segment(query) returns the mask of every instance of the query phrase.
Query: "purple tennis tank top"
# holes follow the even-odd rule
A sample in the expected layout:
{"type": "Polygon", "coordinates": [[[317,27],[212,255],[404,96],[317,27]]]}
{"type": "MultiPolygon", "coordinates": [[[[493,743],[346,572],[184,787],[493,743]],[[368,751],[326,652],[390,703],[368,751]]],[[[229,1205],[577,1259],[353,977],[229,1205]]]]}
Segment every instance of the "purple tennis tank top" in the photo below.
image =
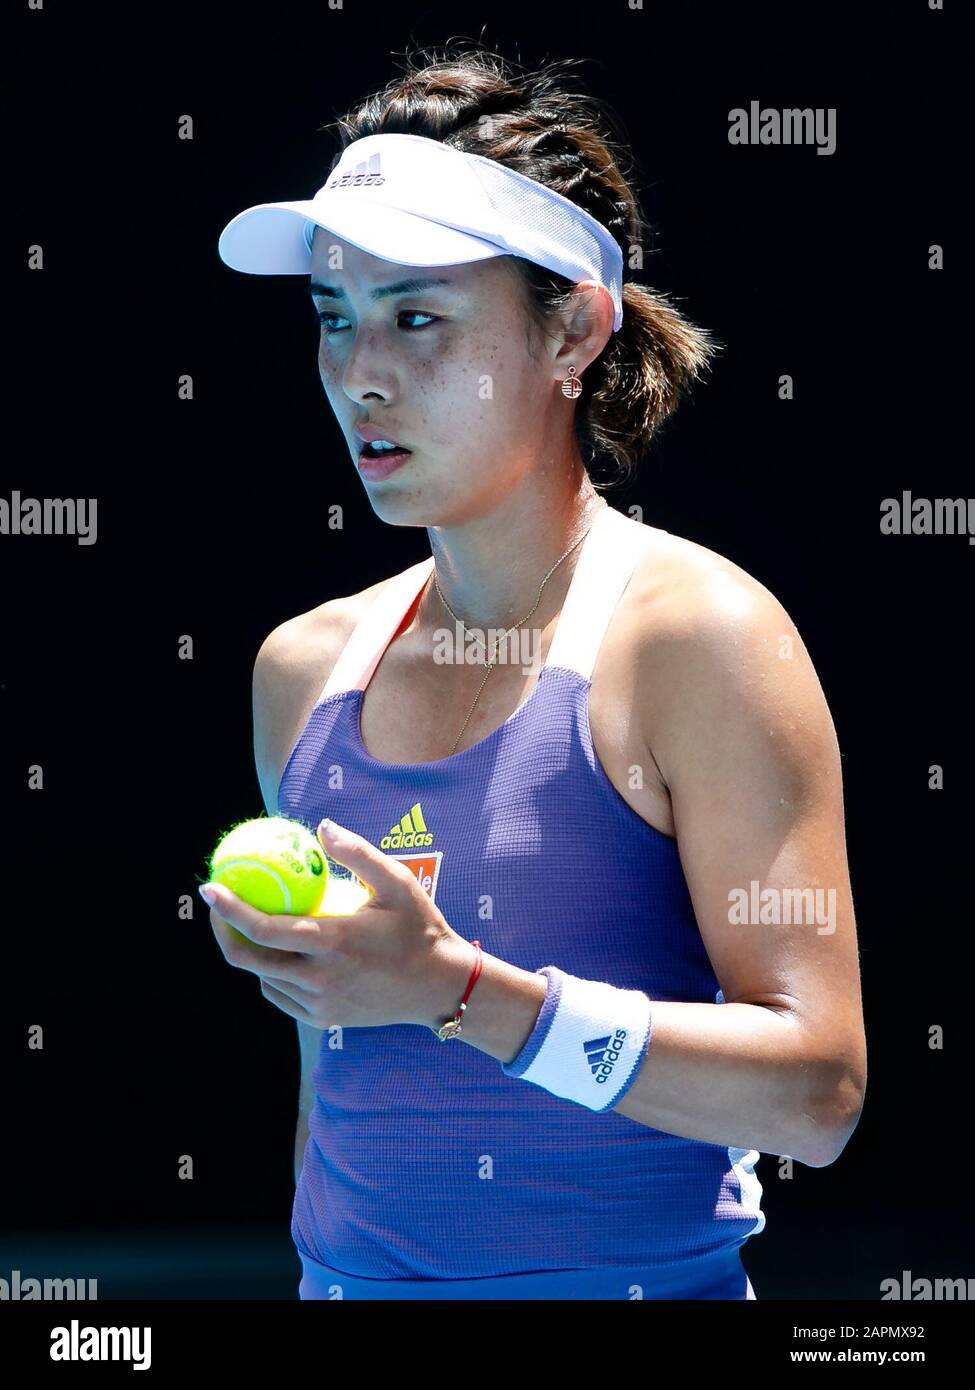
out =
{"type": "MultiPolygon", "coordinates": [[[[434,567],[432,555],[386,584],[355,627],[289,757],[279,787],[277,812],[313,827],[326,814],[409,866],[458,934],[527,972],[551,964],[575,976],[644,991],[653,1000],[724,1003],[694,916],[675,841],[649,825],[619,796],[593,751],[587,700],[595,659],[613,611],[654,531],[606,505],[584,540],[544,666],[528,697],[498,729],[451,756],[420,763],[385,764],[366,752],[358,725],[364,689],[434,567]]],[[[762,1188],[753,1170],[759,1153],[677,1137],[611,1112],[597,1113],[505,1073],[500,1062],[460,1041],[442,1043],[422,1025],[324,1029],[314,1078],[315,1098],[292,1214],[291,1234],[305,1270],[367,1280],[454,1281],[561,1271],[649,1270],[676,1288],[685,1271],[726,1269],[745,1239],[763,1229],[762,1188]]]]}

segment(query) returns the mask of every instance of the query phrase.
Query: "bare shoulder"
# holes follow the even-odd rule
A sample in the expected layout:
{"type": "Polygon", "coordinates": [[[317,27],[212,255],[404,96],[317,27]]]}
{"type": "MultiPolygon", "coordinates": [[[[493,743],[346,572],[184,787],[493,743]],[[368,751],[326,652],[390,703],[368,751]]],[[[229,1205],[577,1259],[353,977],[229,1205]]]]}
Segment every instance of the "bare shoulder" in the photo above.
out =
{"type": "MultiPolygon", "coordinates": [[[[330,669],[365,609],[390,580],[385,579],[358,592],[329,600],[309,610],[285,620],[270,632],[258,650],[255,661],[255,674],[279,676],[283,672],[297,673],[310,667],[317,673],[323,659],[329,662],[330,669]]],[[[323,680],[329,675],[326,669],[323,680]]]]}
{"type": "Polygon", "coordinates": [[[648,546],[633,576],[634,589],[628,604],[630,633],[640,665],[639,698],[645,739],[663,773],[677,761],[701,754],[712,739],[731,738],[752,723],[785,734],[797,755],[801,744],[809,740],[819,752],[835,743],[835,734],[820,683],[802,637],[783,603],[761,582],[730,559],[681,537],[649,528],[648,546]]]}
{"type": "Polygon", "coordinates": [[[727,557],[683,537],[645,525],[647,534],[644,552],[634,573],[633,585],[640,600],[639,608],[649,636],[655,623],[663,630],[684,624],[691,627],[703,621],[720,619],[722,614],[730,615],[744,607],[775,606],[779,601],[761,582],[727,557]]]}
{"type": "Polygon", "coordinates": [[[334,598],[282,622],[268,634],[257,652],[253,670],[252,693],[255,765],[268,814],[276,814],[277,792],[286,761],[338,658],[362,614],[393,576],[355,593],[334,598]]]}

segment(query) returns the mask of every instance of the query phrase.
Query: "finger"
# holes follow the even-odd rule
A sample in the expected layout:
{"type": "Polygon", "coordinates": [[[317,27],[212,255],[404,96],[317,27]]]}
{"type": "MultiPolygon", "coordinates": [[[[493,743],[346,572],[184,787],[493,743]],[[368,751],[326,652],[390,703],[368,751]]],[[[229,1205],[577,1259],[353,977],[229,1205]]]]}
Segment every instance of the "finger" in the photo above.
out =
{"type": "Polygon", "coordinates": [[[214,910],[210,910],[211,926],[224,957],[230,965],[260,975],[285,979],[304,988],[311,966],[310,958],[306,955],[257,946],[242,936],[214,910]]]}
{"type": "Polygon", "coordinates": [[[291,999],[310,1013],[314,1010],[317,1001],[320,996],[320,992],[307,989],[303,986],[292,981],[275,975],[260,975],[260,979],[291,999]]]}
{"type": "Polygon", "coordinates": [[[309,919],[287,914],[267,914],[260,912],[224,886],[210,882],[200,886],[201,896],[211,895],[211,922],[214,913],[257,946],[280,952],[307,953],[318,933],[309,924],[309,919]]]}
{"type": "Polygon", "coordinates": [[[261,985],[261,993],[271,1002],[283,1012],[302,1022],[311,1022],[311,1014],[303,1006],[274,986],[262,978],[261,985]]]}
{"type": "Polygon", "coordinates": [[[385,854],[365,838],[350,830],[326,819],[319,823],[317,830],[319,840],[328,855],[339,864],[350,869],[375,894],[381,894],[385,900],[393,899],[410,890],[410,886],[415,880],[406,867],[385,854]]]}

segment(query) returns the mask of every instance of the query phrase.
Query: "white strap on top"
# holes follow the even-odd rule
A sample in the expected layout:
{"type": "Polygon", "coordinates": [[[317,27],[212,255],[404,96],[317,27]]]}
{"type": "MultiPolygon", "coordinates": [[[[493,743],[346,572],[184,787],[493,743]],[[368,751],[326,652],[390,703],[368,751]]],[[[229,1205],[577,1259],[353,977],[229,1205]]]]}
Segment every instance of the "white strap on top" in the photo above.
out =
{"type": "Polygon", "coordinates": [[[652,529],[607,505],[597,516],[583,544],[557,623],[545,664],[570,669],[591,680],[597,654],[616,606],[630,579],[642,554],[646,552],[653,534],[652,529]]]}
{"type": "Polygon", "coordinates": [[[432,555],[388,580],[363,614],[342,650],[320,695],[319,700],[337,693],[366,688],[377,665],[412,604],[429,578],[435,563],[432,555]]]}
{"type": "MultiPolygon", "coordinates": [[[[597,515],[582,545],[544,665],[571,669],[589,679],[609,621],[642,553],[650,543],[651,529],[606,505],[597,515]]],[[[434,569],[433,555],[390,579],[363,614],[337,659],[319,698],[366,687],[386,649],[434,569]]]]}

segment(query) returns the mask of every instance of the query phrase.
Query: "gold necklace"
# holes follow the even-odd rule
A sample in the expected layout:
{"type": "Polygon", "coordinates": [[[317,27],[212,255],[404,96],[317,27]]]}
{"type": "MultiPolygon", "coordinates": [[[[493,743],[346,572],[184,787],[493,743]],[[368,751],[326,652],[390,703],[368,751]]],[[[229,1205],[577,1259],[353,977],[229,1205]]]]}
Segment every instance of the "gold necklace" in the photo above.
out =
{"type": "MultiPolygon", "coordinates": [[[[590,526],[550,569],[544,578],[538,591],[538,595],[532,608],[521,621],[510,628],[495,641],[492,659],[488,664],[487,670],[461,729],[448,756],[452,756],[468,724],[481,692],[496,664],[497,652],[501,642],[530,618],[538,606],[545,586],[551,576],[561,563],[579,546],[589,533],[593,522],[590,526]]],[[[435,568],[433,575],[436,590],[441,601],[453,619],[467,631],[466,625],[453,611],[441,591],[435,568]]]]}

